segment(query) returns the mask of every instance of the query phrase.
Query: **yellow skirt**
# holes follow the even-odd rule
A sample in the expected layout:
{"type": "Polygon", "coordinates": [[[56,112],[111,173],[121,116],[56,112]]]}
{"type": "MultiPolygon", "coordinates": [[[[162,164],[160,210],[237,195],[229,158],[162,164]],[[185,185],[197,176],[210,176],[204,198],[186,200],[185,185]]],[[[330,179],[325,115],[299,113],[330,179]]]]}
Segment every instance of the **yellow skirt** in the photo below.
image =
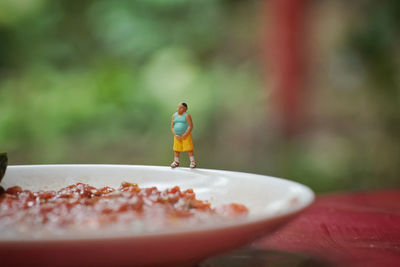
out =
{"type": "Polygon", "coordinates": [[[173,150],[179,152],[193,151],[193,143],[191,134],[189,134],[185,139],[181,140],[178,140],[174,135],[174,141],[173,150]]]}

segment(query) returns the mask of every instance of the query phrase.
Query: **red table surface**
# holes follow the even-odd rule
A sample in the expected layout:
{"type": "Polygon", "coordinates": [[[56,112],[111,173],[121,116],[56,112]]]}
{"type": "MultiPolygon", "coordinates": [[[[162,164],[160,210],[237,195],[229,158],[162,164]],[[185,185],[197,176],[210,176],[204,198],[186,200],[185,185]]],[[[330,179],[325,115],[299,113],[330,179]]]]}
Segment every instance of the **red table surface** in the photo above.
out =
{"type": "Polygon", "coordinates": [[[333,266],[400,266],[400,190],[385,190],[372,192],[335,194],[318,196],[313,204],[297,217],[271,235],[260,239],[251,246],[256,249],[300,253],[321,259],[333,266]]]}

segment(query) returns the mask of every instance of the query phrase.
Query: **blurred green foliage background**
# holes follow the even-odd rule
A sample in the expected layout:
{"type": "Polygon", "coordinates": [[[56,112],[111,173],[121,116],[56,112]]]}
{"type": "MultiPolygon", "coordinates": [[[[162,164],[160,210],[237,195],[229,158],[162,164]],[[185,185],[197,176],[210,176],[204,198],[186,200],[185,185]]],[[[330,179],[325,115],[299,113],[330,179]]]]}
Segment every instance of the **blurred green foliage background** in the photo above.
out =
{"type": "MultiPolygon", "coordinates": [[[[318,192],[382,188],[400,186],[400,1],[310,1],[309,24],[311,56],[309,60],[310,72],[308,85],[310,93],[308,127],[296,137],[288,139],[279,134],[270,113],[272,85],[270,74],[263,67],[264,31],[267,14],[264,1],[216,0],[189,1],[185,0],[81,0],[0,0],[0,151],[8,151],[10,164],[97,163],[169,165],[172,159],[171,116],[179,102],[187,101],[194,123],[195,154],[200,167],[250,172],[287,178],[307,184],[318,192]]],[[[184,154],[182,163],[189,164],[184,154]]]]}

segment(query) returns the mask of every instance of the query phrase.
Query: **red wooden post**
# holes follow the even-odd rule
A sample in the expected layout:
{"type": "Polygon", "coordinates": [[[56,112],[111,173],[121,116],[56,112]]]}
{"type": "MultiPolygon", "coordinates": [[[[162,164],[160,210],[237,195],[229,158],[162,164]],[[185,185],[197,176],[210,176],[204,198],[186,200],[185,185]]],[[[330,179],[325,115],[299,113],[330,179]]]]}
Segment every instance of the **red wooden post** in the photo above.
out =
{"type": "Polygon", "coordinates": [[[273,88],[275,104],[278,114],[280,128],[285,136],[292,136],[299,132],[304,124],[305,98],[305,83],[306,67],[305,60],[306,56],[305,52],[305,42],[306,38],[305,33],[306,12],[307,0],[271,0],[265,3],[269,14],[267,18],[267,25],[269,33],[267,36],[265,48],[267,57],[267,64],[272,70],[275,88],[273,88]]]}

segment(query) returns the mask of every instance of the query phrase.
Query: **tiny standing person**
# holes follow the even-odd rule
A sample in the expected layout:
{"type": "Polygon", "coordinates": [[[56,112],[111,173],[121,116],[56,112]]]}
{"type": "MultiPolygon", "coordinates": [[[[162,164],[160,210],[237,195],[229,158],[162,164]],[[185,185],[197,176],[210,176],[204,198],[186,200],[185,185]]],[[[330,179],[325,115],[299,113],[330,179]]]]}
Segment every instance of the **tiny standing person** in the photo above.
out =
{"type": "Polygon", "coordinates": [[[190,160],[190,168],[196,168],[196,163],[194,157],[193,148],[193,144],[191,132],[193,128],[193,124],[191,116],[186,112],[188,108],[186,103],[183,102],[178,105],[177,111],[172,115],[171,126],[171,130],[174,136],[174,143],[173,147],[174,153],[174,160],[171,165],[171,168],[175,168],[179,166],[179,156],[181,152],[188,152],[190,160]]]}

